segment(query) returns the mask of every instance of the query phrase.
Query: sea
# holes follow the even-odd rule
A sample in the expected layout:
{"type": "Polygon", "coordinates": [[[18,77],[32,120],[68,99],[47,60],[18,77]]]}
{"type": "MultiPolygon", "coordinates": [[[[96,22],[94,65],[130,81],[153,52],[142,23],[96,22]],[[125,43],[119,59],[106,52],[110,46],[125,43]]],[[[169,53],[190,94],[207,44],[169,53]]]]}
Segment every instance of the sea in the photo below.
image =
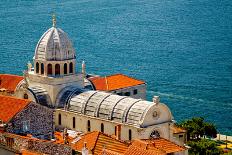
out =
{"type": "Polygon", "coordinates": [[[81,72],[81,64],[83,60],[86,62],[87,73],[95,74],[104,76],[117,73],[121,73],[146,81],[147,85],[147,99],[152,100],[153,95],[160,96],[161,101],[169,106],[172,112],[174,119],[178,122],[194,117],[204,117],[206,121],[214,123],[221,134],[232,135],[232,0],[110,0],[0,0],[0,73],[5,73],[22,75],[22,71],[26,69],[28,61],[32,62],[35,48],[38,41],[41,36],[46,30],[52,26],[52,14],[56,14],[57,18],[57,26],[64,30],[72,41],[77,55],[77,71],[81,72]]]}

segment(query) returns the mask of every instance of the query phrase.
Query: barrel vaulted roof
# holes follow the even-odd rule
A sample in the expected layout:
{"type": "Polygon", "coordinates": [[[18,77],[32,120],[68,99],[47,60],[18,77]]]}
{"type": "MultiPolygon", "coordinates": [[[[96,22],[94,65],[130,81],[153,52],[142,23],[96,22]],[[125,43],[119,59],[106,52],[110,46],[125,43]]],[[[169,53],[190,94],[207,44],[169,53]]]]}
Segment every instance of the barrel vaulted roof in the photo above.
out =
{"type": "Polygon", "coordinates": [[[140,99],[136,99],[129,97],[125,96],[121,96],[110,93],[98,91],[86,91],[79,94],[75,94],[68,99],[67,106],[67,110],[72,111],[77,113],[99,118],[101,119],[110,120],[121,123],[125,123],[141,127],[152,125],[159,122],[153,118],[153,112],[156,111],[162,115],[161,119],[163,119],[162,122],[171,121],[172,116],[170,110],[164,104],[160,103],[157,106],[155,103],[147,101],[140,99]]]}

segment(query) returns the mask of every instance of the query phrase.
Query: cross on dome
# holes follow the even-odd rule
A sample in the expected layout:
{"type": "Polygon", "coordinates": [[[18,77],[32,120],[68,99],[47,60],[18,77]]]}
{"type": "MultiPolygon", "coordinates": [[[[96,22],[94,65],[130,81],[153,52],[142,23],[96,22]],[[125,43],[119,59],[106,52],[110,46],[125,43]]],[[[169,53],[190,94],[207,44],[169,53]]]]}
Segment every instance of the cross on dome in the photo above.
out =
{"type": "Polygon", "coordinates": [[[56,27],[56,15],[54,14],[53,13],[52,18],[53,27],[56,27]]]}

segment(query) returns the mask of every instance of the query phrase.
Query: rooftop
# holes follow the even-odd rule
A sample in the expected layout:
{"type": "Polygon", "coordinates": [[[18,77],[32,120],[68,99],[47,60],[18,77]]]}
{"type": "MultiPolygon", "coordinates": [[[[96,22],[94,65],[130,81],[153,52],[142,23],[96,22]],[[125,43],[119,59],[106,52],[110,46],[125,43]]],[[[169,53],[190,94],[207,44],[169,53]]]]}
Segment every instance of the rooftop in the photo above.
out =
{"type": "Polygon", "coordinates": [[[171,153],[180,152],[186,150],[186,148],[178,145],[166,139],[162,138],[157,138],[153,139],[148,139],[136,140],[132,142],[132,145],[142,148],[141,147],[147,148],[145,149],[151,150],[158,149],[165,152],[166,153],[171,153]]]}
{"type": "Polygon", "coordinates": [[[175,125],[173,125],[171,129],[172,129],[174,134],[185,133],[187,131],[183,129],[184,128],[178,127],[175,125]]]}
{"type": "Polygon", "coordinates": [[[121,74],[116,74],[112,75],[104,77],[92,77],[88,79],[92,82],[96,90],[106,91],[110,91],[120,89],[134,86],[138,85],[145,84],[145,82],[140,80],[135,79],[131,77],[121,74]]]}
{"type": "Polygon", "coordinates": [[[14,92],[16,90],[17,86],[20,82],[21,80],[22,82],[23,78],[24,77],[15,75],[7,74],[0,74],[0,89],[5,89],[11,92],[14,92]]]}
{"type": "Polygon", "coordinates": [[[11,120],[14,116],[25,108],[31,101],[29,100],[21,99],[13,97],[0,95],[0,120],[1,120],[5,123],[6,123],[11,120]]]}
{"type": "MultiPolygon", "coordinates": [[[[117,140],[109,135],[105,134],[98,131],[94,131],[89,133],[88,133],[80,137],[78,137],[79,140],[73,144],[72,148],[78,151],[81,151],[83,147],[85,142],[86,142],[86,146],[88,150],[93,152],[93,154],[100,154],[104,148],[111,151],[111,152],[124,153],[130,145],[123,141],[117,140]]],[[[74,140],[75,142],[75,139],[74,140]]]]}

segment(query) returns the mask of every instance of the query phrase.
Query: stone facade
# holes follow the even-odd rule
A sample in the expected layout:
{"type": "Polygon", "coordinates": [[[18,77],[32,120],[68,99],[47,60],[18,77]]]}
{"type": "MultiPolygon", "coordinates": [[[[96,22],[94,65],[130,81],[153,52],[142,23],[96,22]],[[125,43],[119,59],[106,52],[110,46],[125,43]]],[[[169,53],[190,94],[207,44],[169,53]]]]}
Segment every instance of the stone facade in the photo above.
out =
{"type": "Polygon", "coordinates": [[[110,91],[110,92],[123,96],[129,96],[136,99],[144,99],[145,101],[146,97],[146,84],[142,84],[140,85],[129,87],[124,88],[115,90],[114,91],[110,91]]]}
{"type": "Polygon", "coordinates": [[[24,109],[19,113],[7,124],[6,131],[9,132],[17,134],[31,134],[35,137],[41,138],[44,139],[49,139],[53,138],[54,127],[53,122],[53,110],[48,108],[32,102],[24,109]]]}
{"type": "Polygon", "coordinates": [[[66,111],[62,109],[56,109],[55,112],[55,124],[57,128],[61,128],[61,129],[65,127],[70,129],[72,130],[81,131],[84,133],[86,133],[90,131],[102,131],[101,123],[105,127],[103,132],[109,135],[115,135],[116,133],[116,126],[120,124],[121,126],[121,139],[123,140],[144,139],[149,139],[151,135],[155,131],[162,137],[170,140],[172,135],[171,136],[170,129],[171,122],[170,120],[166,120],[161,118],[160,122],[162,122],[163,123],[158,123],[159,121],[155,124],[148,127],[141,127],[133,125],[111,121],[85,115],[79,114],[74,112],[66,111]],[[74,119],[75,117],[75,129],[73,123],[74,119]],[[90,129],[88,126],[88,120],[90,123],[90,129]],[[61,118],[60,123],[59,121],[59,117],[61,118]]]}

